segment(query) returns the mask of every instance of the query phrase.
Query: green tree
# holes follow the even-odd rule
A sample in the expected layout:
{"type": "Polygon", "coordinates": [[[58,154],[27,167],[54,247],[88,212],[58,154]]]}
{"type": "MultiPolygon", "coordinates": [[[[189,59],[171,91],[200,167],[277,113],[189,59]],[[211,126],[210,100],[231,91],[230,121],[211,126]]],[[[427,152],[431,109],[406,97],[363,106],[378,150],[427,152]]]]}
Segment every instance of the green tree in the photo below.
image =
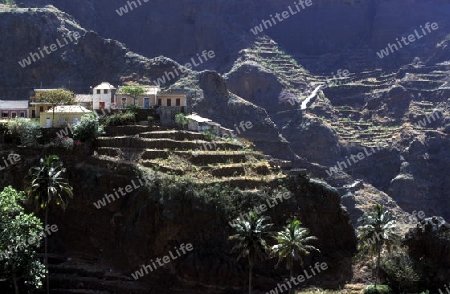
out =
{"type": "Polygon", "coordinates": [[[74,139],[78,140],[82,142],[91,141],[95,141],[97,138],[105,133],[103,126],[99,123],[99,118],[96,112],[92,112],[82,116],[80,121],[73,127],[73,131],[74,139]]]}
{"type": "Polygon", "coordinates": [[[175,122],[178,124],[184,129],[185,125],[187,125],[189,123],[189,119],[182,113],[179,113],[175,115],[175,122]]]}
{"type": "MultiPolygon", "coordinates": [[[[67,198],[73,198],[73,190],[68,181],[63,175],[66,171],[58,156],[54,155],[51,155],[40,159],[40,166],[36,167],[31,167],[25,180],[26,189],[25,190],[29,200],[35,206],[36,210],[45,210],[45,218],[44,225],[47,226],[48,222],[48,217],[49,207],[53,202],[64,210],[67,208],[67,198]]],[[[45,238],[45,265],[48,270],[47,238],[45,238]]],[[[47,294],[49,293],[49,278],[47,273],[46,285],[47,289],[47,294]]]]}
{"type": "Polygon", "coordinates": [[[244,257],[248,257],[249,269],[249,294],[252,294],[252,278],[254,262],[259,259],[266,257],[269,249],[265,239],[271,235],[270,229],[273,224],[264,222],[271,220],[269,217],[259,217],[257,213],[252,211],[249,215],[248,221],[241,217],[238,217],[235,222],[230,224],[235,229],[236,233],[228,238],[236,243],[233,248],[233,252],[238,252],[238,260],[244,257]]]}
{"type": "Polygon", "coordinates": [[[119,91],[120,94],[128,95],[128,96],[132,97],[134,102],[133,105],[136,105],[136,100],[139,96],[143,95],[146,91],[144,87],[140,86],[123,86],[125,87],[121,87],[119,91]]]}
{"type": "Polygon", "coordinates": [[[383,209],[382,205],[376,204],[373,210],[363,215],[358,221],[360,225],[358,228],[358,234],[359,244],[358,248],[362,253],[368,252],[371,254],[376,254],[375,277],[375,290],[378,282],[381,257],[381,253],[385,245],[388,251],[399,241],[399,237],[396,231],[397,227],[396,222],[396,218],[388,211],[383,209]]]}
{"type": "MultiPolygon", "coordinates": [[[[320,251],[312,245],[308,245],[309,241],[319,240],[313,236],[309,236],[309,231],[307,228],[301,227],[301,222],[296,219],[293,220],[288,222],[286,226],[274,236],[274,237],[277,242],[271,249],[274,254],[278,255],[279,259],[277,265],[284,259],[286,259],[286,267],[290,272],[290,278],[292,281],[294,265],[294,261],[299,261],[303,267],[303,257],[309,255],[311,251],[320,251]]],[[[290,293],[294,290],[291,288],[290,293]]]]}
{"type": "Polygon", "coordinates": [[[29,287],[36,288],[40,288],[45,275],[45,266],[37,259],[37,249],[40,245],[43,235],[43,230],[42,223],[35,215],[25,213],[23,207],[19,204],[25,199],[24,192],[18,192],[10,186],[4,188],[0,195],[0,280],[5,279],[11,281],[13,285],[15,293],[19,293],[20,285],[22,282],[29,287]]]}
{"type": "Polygon", "coordinates": [[[54,126],[55,107],[58,105],[65,104],[72,104],[75,102],[74,97],[74,93],[71,91],[64,89],[55,89],[57,90],[40,91],[36,93],[36,102],[46,102],[51,104],[52,106],[53,113],[52,126],[54,126]]]}

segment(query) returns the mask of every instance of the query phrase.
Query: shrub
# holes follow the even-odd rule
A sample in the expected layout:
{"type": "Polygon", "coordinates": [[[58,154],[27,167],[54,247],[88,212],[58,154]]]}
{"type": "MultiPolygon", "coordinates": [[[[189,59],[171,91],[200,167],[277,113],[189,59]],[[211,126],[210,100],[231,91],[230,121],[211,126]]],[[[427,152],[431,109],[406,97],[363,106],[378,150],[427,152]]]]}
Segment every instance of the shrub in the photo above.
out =
{"type": "Polygon", "coordinates": [[[67,149],[72,149],[74,145],[74,141],[72,138],[68,137],[65,137],[61,138],[57,138],[55,139],[57,140],[53,141],[53,145],[57,147],[61,147],[67,149]]]}
{"type": "Polygon", "coordinates": [[[93,141],[97,139],[100,135],[104,134],[103,126],[100,125],[97,113],[93,112],[85,115],[81,118],[80,122],[76,124],[73,128],[73,133],[74,139],[84,142],[91,140],[93,141]]]}
{"type": "Polygon", "coordinates": [[[420,280],[420,276],[417,271],[413,262],[409,256],[404,252],[398,252],[388,256],[382,261],[381,268],[386,274],[387,283],[395,290],[399,291],[403,291],[407,290],[410,292],[416,292],[418,291],[417,287],[420,280]]]}
{"type": "Polygon", "coordinates": [[[216,139],[216,135],[210,130],[206,130],[203,132],[206,137],[207,140],[212,141],[216,139]]]}
{"type": "Polygon", "coordinates": [[[377,284],[376,289],[374,285],[368,285],[364,290],[364,294],[391,294],[392,292],[392,290],[386,285],[378,285],[377,284]]]}
{"type": "Polygon", "coordinates": [[[187,119],[186,117],[183,113],[179,113],[175,115],[175,122],[178,124],[184,129],[185,125],[188,125],[189,121],[188,117],[187,119]]]}
{"type": "Polygon", "coordinates": [[[24,145],[28,147],[32,147],[39,146],[38,140],[42,135],[39,123],[25,118],[16,118],[9,121],[7,134],[10,136],[12,143],[24,145]]]}
{"type": "Polygon", "coordinates": [[[141,107],[137,105],[128,105],[127,104],[126,109],[131,112],[132,112],[135,116],[140,108],[141,110],[141,107]]]}
{"type": "Polygon", "coordinates": [[[1,121],[0,124],[0,134],[6,134],[8,130],[8,122],[6,121],[1,121]]]}
{"type": "Polygon", "coordinates": [[[114,114],[105,118],[105,125],[108,126],[114,126],[127,125],[134,124],[135,122],[135,114],[131,111],[127,111],[122,113],[121,112],[117,113],[114,114]]]}

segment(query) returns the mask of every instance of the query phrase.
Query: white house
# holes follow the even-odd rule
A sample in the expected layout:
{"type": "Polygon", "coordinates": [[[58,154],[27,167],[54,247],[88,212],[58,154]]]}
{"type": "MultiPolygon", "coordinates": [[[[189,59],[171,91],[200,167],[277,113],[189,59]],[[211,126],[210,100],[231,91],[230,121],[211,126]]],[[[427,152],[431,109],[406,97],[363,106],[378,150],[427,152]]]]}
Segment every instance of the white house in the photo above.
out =
{"type": "Polygon", "coordinates": [[[116,88],[109,83],[107,82],[102,82],[102,83],[93,88],[93,103],[92,108],[93,110],[106,109],[111,109],[112,104],[114,103],[115,93],[116,88]]]}

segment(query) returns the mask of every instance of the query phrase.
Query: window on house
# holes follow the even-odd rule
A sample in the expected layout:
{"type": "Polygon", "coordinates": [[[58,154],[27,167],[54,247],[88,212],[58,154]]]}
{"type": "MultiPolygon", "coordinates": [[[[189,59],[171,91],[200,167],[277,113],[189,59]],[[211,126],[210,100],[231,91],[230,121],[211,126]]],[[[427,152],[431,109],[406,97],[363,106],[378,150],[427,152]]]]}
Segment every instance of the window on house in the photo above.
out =
{"type": "Polygon", "coordinates": [[[126,97],[122,97],[122,105],[126,105],[126,100],[128,99],[126,97]]]}
{"type": "Polygon", "coordinates": [[[25,116],[25,112],[21,111],[20,113],[20,117],[24,118],[25,116]]]}
{"type": "Polygon", "coordinates": [[[104,91],[104,94],[108,94],[108,90],[106,88],[104,91]]]}
{"type": "Polygon", "coordinates": [[[8,111],[2,111],[2,117],[4,118],[8,118],[9,116],[9,115],[8,111]]]}
{"type": "Polygon", "coordinates": [[[167,106],[172,106],[171,99],[167,99],[167,106]]]}
{"type": "Polygon", "coordinates": [[[16,118],[17,117],[17,113],[16,112],[12,112],[11,115],[12,118],[16,118]]]}
{"type": "Polygon", "coordinates": [[[158,106],[161,106],[162,104],[162,100],[160,99],[158,99],[158,106]]]}
{"type": "Polygon", "coordinates": [[[101,90],[99,89],[97,89],[97,94],[101,94],[101,90]]]}
{"type": "Polygon", "coordinates": [[[44,107],[42,106],[39,107],[40,112],[44,112],[44,107]]]}
{"type": "Polygon", "coordinates": [[[176,106],[181,106],[181,99],[177,98],[176,101],[176,106]]]}

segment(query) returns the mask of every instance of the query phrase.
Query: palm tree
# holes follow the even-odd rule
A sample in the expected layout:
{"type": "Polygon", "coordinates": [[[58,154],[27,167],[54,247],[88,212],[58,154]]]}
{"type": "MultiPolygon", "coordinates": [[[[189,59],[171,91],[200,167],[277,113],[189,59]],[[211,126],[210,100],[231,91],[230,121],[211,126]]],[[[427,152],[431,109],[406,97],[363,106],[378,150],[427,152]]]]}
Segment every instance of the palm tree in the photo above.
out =
{"type": "MultiPolygon", "coordinates": [[[[303,267],[303,257],[309,255],[311,251],[320,251],[312,245],[308,245],[309,241],[318,240],[315,236],[309,236],[309,231],[307,228],[301,227],[301,221],[294,219],[293,221],[288,221],[285,227],[274,236],[277,242],[278,243],[271,248],[273,253],[278,255],[279,259],[277,265],[284,259],[286,259],[286,267],[290,272],[291,281],[293,277],[294,261],[299,261],[303,267]]],[[[292,293],[292,287],[289,292],[292,293]]]]}
{"type": "Polygon", "coordinates": [[[397,225],[396,224],[396,217],[392,215],[389,211],[383,209],[382,205],[376,204],[373,210],[369,213],[363,215],[358,221],[361,224],[358,228],[359,250],[362,252],[368,252],[371,254],[377,253],[376,263],[375,282],[374,286],[377,287],[381,257],[381,253],[384,246],[386,246],[388,251],[395,245],[399,237],[396,232],[397,225]]]}
{"type": "Polygon", "coordinates": [[[253,211],[249,213],[248,221],[242,217],[238,217],[235,222],[230,225],[235,229],[236,233],[228,238],[237,242],[233,248],[233,251],[239,251],[238,260],[243,257],[248,257],[249,267],[249,294],[252,294],[252,274],[254,263],[257,259],[261,259],[267,256],[268,248],[265,239],[271,235],[270,229],[273,224],[264,222],[271,220],[270,218],[265,216],[260,218],[256,212],[253,211]]]}
{"type": "MultiPolygon", "coordinates": [[[[25,180],[25,191],[30,202],[35,205],[37,211],[38,210],[45,209],[45,220],[44,226],[47,227],[48,219],[49,206],[53,201],[64,210],[67,208],[67,197],[73,198],[72,188],[67,179],[63,177],[63,173],[66,171],[58,156],[54,155],[51,155],[44,158],[40,158],[40,167],[31,167],[25,180]]],[[[44,263],[47,270],[47,276],[46,280],[47,294],[49,293],[48,259],[47,252],[47,238],[45,238],[45,246],[44,263]]]]}

